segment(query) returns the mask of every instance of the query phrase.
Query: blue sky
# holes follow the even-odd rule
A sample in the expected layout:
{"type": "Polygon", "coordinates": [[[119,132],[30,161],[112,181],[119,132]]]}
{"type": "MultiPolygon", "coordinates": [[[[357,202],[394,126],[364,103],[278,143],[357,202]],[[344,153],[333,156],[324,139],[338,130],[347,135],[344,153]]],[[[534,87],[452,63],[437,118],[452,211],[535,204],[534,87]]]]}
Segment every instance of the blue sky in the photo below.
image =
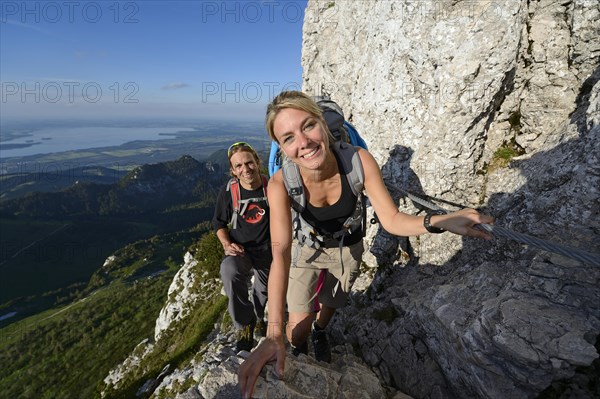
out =
{"type": "Polygon", "coordinates": [[[0,19],[0,80],[2,85],[0,117],[5,118],[69,118],[174,117],[222,119],[262,120],[267,102],[282,89],[300,89],[302,76],[301,61],[302,29],[306,1],[71,1],[2,1],[0,19]]]}

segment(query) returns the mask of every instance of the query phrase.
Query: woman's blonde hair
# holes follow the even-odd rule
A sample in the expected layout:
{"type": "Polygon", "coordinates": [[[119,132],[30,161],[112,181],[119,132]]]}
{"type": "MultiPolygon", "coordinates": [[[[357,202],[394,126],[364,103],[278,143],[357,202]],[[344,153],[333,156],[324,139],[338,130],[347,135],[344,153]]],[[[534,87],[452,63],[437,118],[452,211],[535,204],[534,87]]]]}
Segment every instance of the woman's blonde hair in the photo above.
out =
{"type": "Polygon", "coordinates": [[[299,91],[284,91],[274,98],[267,108],[266,117],[266,128],[270,138],[276,142],[278,141],[274,133],[274,123],[277,116],[280,111],[287,108],[291,108],[304,111],[316,118],[325,134],[323,138],[327,149],[334,139],[324,119],[322,111],[318,104],[309,96],[299,91]]]}

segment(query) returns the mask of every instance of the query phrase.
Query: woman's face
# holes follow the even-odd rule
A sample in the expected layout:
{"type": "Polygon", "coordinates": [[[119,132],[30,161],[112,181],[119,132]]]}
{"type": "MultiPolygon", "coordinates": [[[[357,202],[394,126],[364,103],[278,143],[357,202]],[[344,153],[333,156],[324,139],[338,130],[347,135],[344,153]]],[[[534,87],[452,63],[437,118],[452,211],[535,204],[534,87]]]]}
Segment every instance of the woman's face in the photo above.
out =
{"type": "Polygon", "coordinates": [[[245,151],[237,151],[230,157],[231,171],[246,187],[255,185],[257,183],[261,181],[259,166],[251,152],[245,151]]]}
{"type": "Polygon", "coordinates": [[[281,148],[287,157],[295,163],[302,167],[310,169],[316,169],[321,166],[326,157],[327,147],[323,138],[325,133],[318,119],[305,111],[292,108],[285,108],[278,113],[274,121],[273,128],[273,132],[281,148]]]}

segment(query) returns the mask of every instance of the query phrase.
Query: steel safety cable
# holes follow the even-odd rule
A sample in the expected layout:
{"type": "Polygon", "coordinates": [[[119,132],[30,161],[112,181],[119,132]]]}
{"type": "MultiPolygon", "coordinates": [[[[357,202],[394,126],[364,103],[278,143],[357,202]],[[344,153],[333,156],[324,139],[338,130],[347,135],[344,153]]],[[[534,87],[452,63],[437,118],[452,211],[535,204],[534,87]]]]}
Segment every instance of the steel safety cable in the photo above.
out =
{"type": "MultiPolygon", "coordinates": [[[[596,266],[600,266],[600,255],[592,253],[568,246],[559,244],[521,233],[499,226],[487,224],[479,224],[474,226],[496,236],[507,238],[548,251],[560,254],[582,262],[596,266]]],[[[421,198],[403,189],[394,188],[403,193],[410,199],[432,210],[442,210],[447,212],[447,210],[431,202],[421,198]]]]}

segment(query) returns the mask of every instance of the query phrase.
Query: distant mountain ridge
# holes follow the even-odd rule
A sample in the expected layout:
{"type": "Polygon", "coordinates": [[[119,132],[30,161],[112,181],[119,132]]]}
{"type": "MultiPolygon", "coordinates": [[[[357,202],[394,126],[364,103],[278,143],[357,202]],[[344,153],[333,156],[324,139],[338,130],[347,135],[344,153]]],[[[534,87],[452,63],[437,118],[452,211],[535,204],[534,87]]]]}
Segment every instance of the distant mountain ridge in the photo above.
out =
{"type": "Polygon", "coordinates": [[[12,217],[17,215],[35,218],[57,218],[79,216],[139,214],[164,209],[184,203],[202,203],[207,204],[214,200],[215,191],[224,180],[221,165],[212,161],[201,162],[188,155],[182,157],[175,161],[140,166],[131,171],[114,184],[82,183],[77,182],[69,187],[58,192],[37,192],[29,194],[24,197],[4,201],[0,206],[1,216],[12,217]]]}
{"type": "Polygon", "coordinates": [[[33,192],[46,192],[59,191],[68,187],[77,182],[82,183],[113,184],[128,173],[123,171],[112,168],[104,167],[96,165],[92,166],[85,166],[71,167],[69,164],[62,168],[41,165],[41,164],[30,170],[24,163],[22,168],[14,172],[2,171],[0,191],[0,202],[21,197],[33,192]]]}
{"type": "MultiPolygon", "coordinates": [[[[36,191],[22,197],[6,200],[0,203],[1,232],[0,237],[0,281],[5,282],[0,289],[0,316],[15,311],[18,315],[2,322],[1,326],[69,300],[81,286],[86,284],[105,259],[119,249],[131,243],[158,235],[170,234],[191,229],[211,219],[218,190],[228,178],[219,160],[223,151],[218,151],[211,161],[199,161],[188,155],[173,161],[138,166],[113,184],[77,182],[59,191],[48,192],[36,191]]],[[[31,183],[31,190],[48,189],[48,184],[35,178],[31,183]]]]}

